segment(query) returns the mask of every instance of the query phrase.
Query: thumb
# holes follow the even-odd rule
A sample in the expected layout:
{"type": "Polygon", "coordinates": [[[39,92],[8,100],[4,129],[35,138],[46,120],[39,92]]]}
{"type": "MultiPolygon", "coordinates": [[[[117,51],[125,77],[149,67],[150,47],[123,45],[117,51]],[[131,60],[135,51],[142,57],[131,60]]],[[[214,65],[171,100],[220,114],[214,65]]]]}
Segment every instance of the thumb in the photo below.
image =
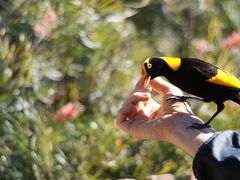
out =
{"type": "Polygon", "coordinates": [[[156,92],[163,95],[177,95],[182,96],[183,94],[181,90],[179,88],[168,82],[159,77],[156,78],[151,81],[150,82],[151,85],[156,92]]]}

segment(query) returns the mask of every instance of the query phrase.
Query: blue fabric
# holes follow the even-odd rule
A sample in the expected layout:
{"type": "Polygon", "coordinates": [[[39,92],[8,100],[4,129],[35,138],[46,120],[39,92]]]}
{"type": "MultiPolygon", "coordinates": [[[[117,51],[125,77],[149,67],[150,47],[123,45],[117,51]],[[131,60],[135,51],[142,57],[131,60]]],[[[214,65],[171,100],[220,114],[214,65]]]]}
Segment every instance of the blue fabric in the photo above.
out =
{"type": "Polygon", "coordinates": [[[193,163],[193,170],[195,177],[199,180],[240,180],[240,131],[226,130],[228,131],[219,132],[215,133],[210,139],[201,146],[195,156],[193,163]]]}

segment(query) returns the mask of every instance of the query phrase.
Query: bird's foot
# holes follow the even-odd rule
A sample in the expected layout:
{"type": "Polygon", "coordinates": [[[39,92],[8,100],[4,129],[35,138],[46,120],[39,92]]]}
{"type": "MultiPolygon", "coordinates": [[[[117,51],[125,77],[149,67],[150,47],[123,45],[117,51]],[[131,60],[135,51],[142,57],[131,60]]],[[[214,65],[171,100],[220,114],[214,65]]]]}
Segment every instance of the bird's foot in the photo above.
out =
{"type": "Polygon", "coordinates": [[[206,124],[194,123],[192,125],[187,127],[188,128],[196,129],[200,129],[211,128],[211,125],[204,123],[206,124]]]}
{"type": "Polygon", "coordinates": [[[186,102],[190,105],[191,105],[189,101],[187,99],[190,97],[186,96],[178,96],[172,95],[174,96],[169,96],[171,97],[167,98],[166,102],[170,101],[168,100],[173,100],[182,102],[186,102]]]}

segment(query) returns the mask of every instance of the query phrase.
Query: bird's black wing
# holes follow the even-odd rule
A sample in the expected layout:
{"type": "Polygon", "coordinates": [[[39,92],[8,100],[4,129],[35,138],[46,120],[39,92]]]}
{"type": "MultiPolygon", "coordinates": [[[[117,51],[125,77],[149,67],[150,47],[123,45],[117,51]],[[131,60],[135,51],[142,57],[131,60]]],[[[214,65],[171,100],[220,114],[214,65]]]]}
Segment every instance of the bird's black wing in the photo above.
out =
{"type": "Polygon", "coordinates": [[[181,58],[181,65],[178,71],[185,75],[189,77],[189,79],[193,79],[198,81],[202,81],[203,80],[213,84],[218,84],[216,85],[224,86],[240,90],[240,81],[235,77],[226,71],[219,68],[207,62],[198,59],[188,58],[181,58]]]}
{"type": "Polygon", "coordinates": [[[190,79],[201,80],[207,80],[211,78],[217,74],[217,67],[209,63],[198,59],[188,58],[181,58],[181,65],[178,71],[189,77],[190,79]]]}

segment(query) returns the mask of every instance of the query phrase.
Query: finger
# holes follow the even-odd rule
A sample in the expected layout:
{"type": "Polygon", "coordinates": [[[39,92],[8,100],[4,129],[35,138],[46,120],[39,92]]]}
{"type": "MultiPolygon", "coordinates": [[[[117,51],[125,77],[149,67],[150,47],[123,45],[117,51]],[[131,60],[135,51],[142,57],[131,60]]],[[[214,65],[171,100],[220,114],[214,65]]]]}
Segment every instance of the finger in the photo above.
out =
{"type": "Polygon", "coordinates": [[[126,101],[122,106],[120,110],[119,111],[118,115],[120,115],[120,120],[124,120],[124,117],[122,116],[126,116],[125,118],[131,114],[137,111],[137,107],[136,105],[140,102],[148,101],[150,97],[150,94],[148,93],[136,92],[132,94],[126,101]]]}
{"type": "Polygon", "coordinates": [[[137,83],[135,87],[136,89],[140,88],[144,88],[144,77],[141,76],[137,83]]]}
{"type": "Polygon", "coordinates": [[[152,88],[150,87],[145,88],[144,85],[144,77],[141,77],[137,83],[135,87],[134,93],[135,91],[146,92],[150,92],[151,93],[152,92],[152,88]]]}
{"type": "Polygon", "coordinates": [[[124,122],[128,121],[127,118],[127,116],[121,113],[123,112],[119,111],[116,119],[116,126],[125,131],[126,131],[126,125],[124,125],[124,122]]]}
{"type": "Polygon", "coordinates": [[[121,126],[121,124],[125,121],[127,121],[127,118],[137,112],[137,108],[136,104],[138,104],[140,102],[148,101],[151,96],[150,93],[149,93],[136,92],[132,94],[122,106],[122,107],[119,111],[117,117],[116,124],[117,126],[121,126]]]}
{"type": "Polygon", "coordinates": [[[150,99],[151,95],[150,93],[140,92],[134,92],[128,99],[126,102],[126,104],[133,103],[131,104],[136,104],[142,101],[148,101],[150,99]]]}
{"type": "Polygon", "coordinates": [[[136,105],[132,104],[125,104],[127,105],[123,105],[121,109],[119,111],[122,115],[127,116],[129,119],[131,115],[132,117],[136,112],[137,114],[138,108],[136,105]]]}
{"type": "Polygon", "coordinates": [[[154,79],[153,79],[150,83],[154,90],[160,94],[165,95],[171,96],[172,95],[178,95],[182,96],[183,94],[181,90],[177,87],[166,81],[159,77],[158,77],[154,79]]]}
{"type": "Polygon", "coordinates": [[[136,106],[132,104],[128,104],[128,105],[123,106],[119,111],[117,115],[116,122],[116,126],[118,127],[126,132],[128,132],[130,122],[132,121],[131,118],[131,116],[135,116],[137,112],[137,108],[136,106]]]}

